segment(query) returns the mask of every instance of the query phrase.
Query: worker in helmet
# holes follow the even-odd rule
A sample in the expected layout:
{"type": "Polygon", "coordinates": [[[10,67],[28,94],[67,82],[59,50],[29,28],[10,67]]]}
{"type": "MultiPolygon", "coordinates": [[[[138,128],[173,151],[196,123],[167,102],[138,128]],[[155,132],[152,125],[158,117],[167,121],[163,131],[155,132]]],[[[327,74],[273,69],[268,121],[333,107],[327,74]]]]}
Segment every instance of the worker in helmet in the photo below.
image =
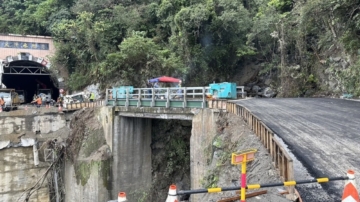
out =
{"type": "Polygon", "coordinates": [[[94,102],[95,96],[94,92],[92,92],[91,91],[90,96],[89,98],[90,102],[94,102]]]}
{"type": "Polygon", "coordinates": [[[42,98],[39,96],[37,96],[35,100],[30,103],[36,103],[37,104],[37,108],[40,108],[42,104],[42,98]]]}

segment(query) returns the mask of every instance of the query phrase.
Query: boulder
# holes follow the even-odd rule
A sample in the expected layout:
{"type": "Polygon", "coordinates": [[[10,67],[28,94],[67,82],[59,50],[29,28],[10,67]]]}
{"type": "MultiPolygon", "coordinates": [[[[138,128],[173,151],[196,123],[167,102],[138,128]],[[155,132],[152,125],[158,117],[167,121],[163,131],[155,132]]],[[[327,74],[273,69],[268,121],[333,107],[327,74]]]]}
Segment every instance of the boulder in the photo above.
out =
{"type": "Polygon", "coordinates": [[[262,94],[263,97],[272,98],[276,96],[276,92],[271,88],[269,87],[265,87],[267,88],[263,89],[262,94]]]}

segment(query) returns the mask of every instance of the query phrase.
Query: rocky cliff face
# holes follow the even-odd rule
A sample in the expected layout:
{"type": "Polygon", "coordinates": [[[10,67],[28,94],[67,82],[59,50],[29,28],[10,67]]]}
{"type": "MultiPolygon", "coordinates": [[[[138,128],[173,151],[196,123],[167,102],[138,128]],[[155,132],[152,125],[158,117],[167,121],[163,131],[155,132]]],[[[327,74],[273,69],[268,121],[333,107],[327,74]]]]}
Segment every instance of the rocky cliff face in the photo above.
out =
{"type": "Polygon", "coordinates": [[[70,125],[71,133],[66,142],[67,146],[64,179],[66,193],[65,197],[65,201],[107,201],[111,199],[110,190],[111,192],[111,151],[105,140],[104,131],[102,124],[97,118],[97,114],[94,109],[84,109],[76,112],[73,116],[70,125]]]}
{"type": "Polygon", "coordinates": [[[152,152],[152,190],[151,194],[153,197],[153,201],[157,201],[161,202],[165,201],[168,193],[169,187],[172,184],[176,184],[179,189],[185,190],[190,189],[190,141],[192,124],[191,121],[169,120],[160,120],[152,119],[152,142],[151,146],[152,152]]]}
{"type": "Polygon", "coordinates": [[[263,96],[264,88],[271,87],[279,97],[311,97],[315,96],[338,97],[348,93],[356,96],[360,95],[360,81],[357,77],[360,73],[359,64],[359,17],[358,10],[359,2],[351,1],[314,0],[310,1],[297,0],[293,1],[283,0],[281,1],[272,1],[267,5],[261,5],[254,23],[255,30],[260,29],[261,33],[256,33],[253,42],[258,52],[257,58],[247,58],[243,64],[239,65],[238,70],[245,81],[234,77],[234,81],[242,81],[247,87],[247,91],[254,96],[263,96]],[[253,72],[243,70],[255,65],[258,71],[255,77],[253,72]]]}

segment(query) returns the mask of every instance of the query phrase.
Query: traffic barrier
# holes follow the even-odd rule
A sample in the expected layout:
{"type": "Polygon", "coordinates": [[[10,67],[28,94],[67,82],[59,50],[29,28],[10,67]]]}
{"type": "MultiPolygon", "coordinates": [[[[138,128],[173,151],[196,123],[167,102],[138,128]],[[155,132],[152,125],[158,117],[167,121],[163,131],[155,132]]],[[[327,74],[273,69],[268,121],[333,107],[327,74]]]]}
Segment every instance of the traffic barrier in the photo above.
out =
{"type": "Polygon", "coordinates": [[[126,202],[127,201],[126,194],[125,192],[119,192],[118,197],[118,202],[126,202]]]}
{"type": "Polygon", "coordinates": [[[176,185],[171,185],[169,189],[168,195],[166,201],[167,202],[178,202],[179,200],[177,194],[177,190],[176,185]]]}
{"type": "MultiPolygon", "coordinates": [[[[271,187],[284,186],[294,186],[298,184],[319,183],[325,183],[331,181],[348,180],[349,178],[347,175],[346,177],[342,177],[324,178],[319,178],[307,180],[293,181],[289,181],[277,183],[261,184],[251,184],[246,186],[246,189],[255,189],[271,187]]],[[[241,188],[240,186],[237,186],[233,187],[226,187],[220,188],[222,187],[216,188],[203,189],[189,190],[181,190],[176,194],[181,195],[188,194],[188,195],[192,194],[209,193],[214,193],[226,191],[231,191],[240,190],[241,188]]]]}
{"type": "Polygon", "coordinates": [[[359,202],[359,194],[356,187],[355,182],[355,175],[354,177],[355,172],[353,170],[349,170],[347,174],[347,175],[349,179],[346,181],[342,198],[342,202],[359,202]]]}

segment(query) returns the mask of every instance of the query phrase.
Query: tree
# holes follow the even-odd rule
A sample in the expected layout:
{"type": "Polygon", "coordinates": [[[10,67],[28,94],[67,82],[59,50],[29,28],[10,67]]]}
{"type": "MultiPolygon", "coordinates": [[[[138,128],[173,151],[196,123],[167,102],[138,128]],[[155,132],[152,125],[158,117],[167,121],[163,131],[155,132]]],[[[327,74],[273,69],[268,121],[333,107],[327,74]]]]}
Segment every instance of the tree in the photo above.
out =
{"type": "Polygon", "coordinates": [[[144,37],[146,33],[142,32],[133,32],[131,36],[126,38],[119,46],[120,51],[108,55],[105,61],[100,64],[100,72],[102,72],[102,81],[110,80],[114,81],[120,81],[122,85],[135,85],[140,86],[144,84],[144,81],[152,77],[163,75],[171,75],[175,76],[180,75],[185,71],[184,67],[181,62],[180,58],[170,51],[170,50],[162,48],[158,45],[154,43],[152,39],[144,37]]]}

